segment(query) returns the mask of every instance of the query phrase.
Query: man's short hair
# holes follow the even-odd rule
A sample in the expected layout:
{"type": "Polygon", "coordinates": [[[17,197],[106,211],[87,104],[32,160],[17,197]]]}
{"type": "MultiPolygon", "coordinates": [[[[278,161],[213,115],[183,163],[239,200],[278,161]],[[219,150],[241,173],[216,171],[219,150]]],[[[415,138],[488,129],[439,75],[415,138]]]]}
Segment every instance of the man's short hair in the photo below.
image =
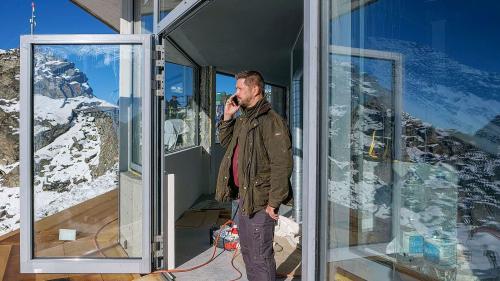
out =
{"type": "Polygon", "coordinates": [[[247,70],[237,73],[235,76],[236,79],[245,79],[245,85],[250,86],[248,87],[256,86],[260,89],[262,96],[264,93],[264,79],[260,72],[252,70],[247,70]]]}

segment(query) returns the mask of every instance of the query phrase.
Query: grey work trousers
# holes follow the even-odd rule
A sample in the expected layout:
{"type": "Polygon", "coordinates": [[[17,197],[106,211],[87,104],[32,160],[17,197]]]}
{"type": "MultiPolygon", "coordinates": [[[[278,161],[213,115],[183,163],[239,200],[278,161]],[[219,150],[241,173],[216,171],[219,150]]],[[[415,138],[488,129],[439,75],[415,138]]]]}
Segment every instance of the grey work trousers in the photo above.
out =
{"type": "Polygon", "coordinates": [[[238,225],[241,251],[245,265],[248,281],[274,281],[276,278],[276,263],[274,257],[273,242],[274,236],[275,222],[265,211],[265,209],[259,211],[251,216],[246,216],[241,214],[241,199],[240,202],[240,207],[238,211],[238,225]]]}

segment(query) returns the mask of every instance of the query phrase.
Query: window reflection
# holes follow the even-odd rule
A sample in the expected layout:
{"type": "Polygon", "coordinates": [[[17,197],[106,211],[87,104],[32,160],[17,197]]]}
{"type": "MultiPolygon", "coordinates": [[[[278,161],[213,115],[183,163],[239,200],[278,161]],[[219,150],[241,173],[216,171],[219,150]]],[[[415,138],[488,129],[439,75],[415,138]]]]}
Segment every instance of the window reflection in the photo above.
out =
{"type": "Polygon", "coordinates": [[[33,118],[32,136],[33,140],[32,186],[33,222],[33,253],[34,257],[123,258],[142,257],[141,231],[142,219],[142,175],[130,169],[141,164],[142,147],[141,142],[142,131],[141,112],[143,83],[139,74],[144,72],[141,45],[34,45],[33,52],[32,84],[33,118]],[[73,234],[68,236],[61,235],[61,227],[73,234]],[[91,239],[96,243],[87,243],[91,239]]]}
{"type": "Polygon", "coordinates": [[[165,149],[167,152],[182,148],[196,145],[196,140],[197,110],[195,97],[193,89],[194,85],[194,71],[192,67],[168,62],[165,65],[165,106],[164,111],[165,115],[164,138],[165,149]]]}
{"type": "MultiPolygon", "coordinates": [[[[385,252],[385,249],[391,241],[393,230],[393,180],[392,165],[394,158],[395,116],[401,110],[395,106],[395,101],[401,90],[394,88],[396,77],[396,68],[400,66],[399,57],[395,54],[343,48],[332,45],[330,57],[331,69],[331,84],[328,107],[329,119],[329,159],[327,163],[329,178],[329,199],[332,209],[344,210],[330,217],[331,225],[335,226],[330,242],[330,248],[364,245],[370,245],[373,250],[385,252]]],[[[334,250],[330,255],[337,255],[334,250]]]]}
{"type": "Polygon", "coordinates": [[[329,37],[324,39],[324,49],[328,51],[328,93],[323,93],[328,101],[325,114],[328,118],[324,132],[328,150],[325,154],[327,185],[322,190],[328,198],[327,211],[323,215],[326,221],[328,278],[333,280],[346,271],[366,280],[400,280],[403,271],[380,266],[380,262],[392,264],[417,279],[432,277],[439,280],[497,280],[500,276],[497,260],[500,256],[500,212],[498,203],[500,188],[500,94],[500,71],[497,38],[490,35],[500,24],[491,11],[500,9],[496,2],[480,7],[468,2],[444,1],[400,1],[396,0],[352,1],[330,0],[326,8],[331,16],[322,23],[329,31],[329,37]],[[341,54],[334,51],[340,49],[346,50],[341,54]],[[348,254],[356,252],[356,258],[348,254]]]}

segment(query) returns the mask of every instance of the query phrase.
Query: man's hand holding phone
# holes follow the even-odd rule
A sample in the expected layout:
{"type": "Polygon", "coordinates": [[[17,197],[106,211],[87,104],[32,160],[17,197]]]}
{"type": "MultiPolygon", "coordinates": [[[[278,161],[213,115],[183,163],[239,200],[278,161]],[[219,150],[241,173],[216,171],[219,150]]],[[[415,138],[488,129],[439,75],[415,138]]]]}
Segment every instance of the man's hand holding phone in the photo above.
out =
{"type": "Polygon", "coordinates": [[[232,95],[229,99],[227,99],[224,110],[224,121],[227,121],[232,119],[234,115],[239,109],[240,108],[236,95],[232,95]]]}

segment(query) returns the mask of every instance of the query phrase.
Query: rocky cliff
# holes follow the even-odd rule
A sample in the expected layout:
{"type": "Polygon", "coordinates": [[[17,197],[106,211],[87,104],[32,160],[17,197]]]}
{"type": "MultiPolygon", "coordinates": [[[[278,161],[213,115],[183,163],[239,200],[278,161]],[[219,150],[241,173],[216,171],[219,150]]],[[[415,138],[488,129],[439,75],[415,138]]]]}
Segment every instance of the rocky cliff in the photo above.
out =
{"type": "MultiPolygon", "coordinates": [[[[34,57],[33,86],[33,122],[34,198],[35,218],[39,219],[55,213],[117,187],[118,179],[118,107],[95,96],[87,75],[78,69],[75,63],[44,52],[38,52],[34,57]]],[[[0,53],[0,147],[0,235],[18,227],[19,221],[19,64],[19,50],[12,50],[0,53]]]]}
{"type": "Polygon", "coordinates": [[[19,172],[18,168],[19,158],[19,50],[15,49],[0,53],[0,147],[2,148],[0,151],[0,185],[8,187],[17,187],[19,184],[19,172]]]}

